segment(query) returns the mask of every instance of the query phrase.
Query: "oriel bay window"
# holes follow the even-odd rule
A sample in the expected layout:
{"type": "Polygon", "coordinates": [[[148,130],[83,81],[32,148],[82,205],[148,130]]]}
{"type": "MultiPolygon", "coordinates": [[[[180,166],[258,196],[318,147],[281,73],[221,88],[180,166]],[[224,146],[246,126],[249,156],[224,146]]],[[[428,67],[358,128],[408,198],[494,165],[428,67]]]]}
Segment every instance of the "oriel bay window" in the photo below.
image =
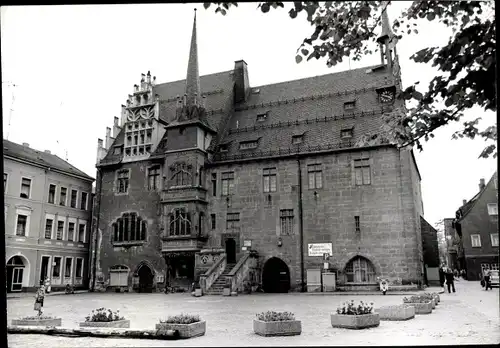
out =
{"type": "Polygon", "coordinates": [[[113,235],[113,242],[125,242],[146,241],[147,222],[135,213],[125,213],[112,225],[113,235]]]}
{"type": "Polygon", "coordinates": [[[185,208],[174,209],[170,214],[169,229],[169,236],[184,236],[191,235],[191,213],[187,212],[185,208]]]}
{"type": "Polygon", "coordinates": [[[191,173],[192,167],[191,165],[187,165],[184,163],[178,163],[171,167],[170,166],[170,171],[172,174],[170,178],[170,182],[171,182],[170,186],[187,186],[192,185],[192,177],[191,173]]]}

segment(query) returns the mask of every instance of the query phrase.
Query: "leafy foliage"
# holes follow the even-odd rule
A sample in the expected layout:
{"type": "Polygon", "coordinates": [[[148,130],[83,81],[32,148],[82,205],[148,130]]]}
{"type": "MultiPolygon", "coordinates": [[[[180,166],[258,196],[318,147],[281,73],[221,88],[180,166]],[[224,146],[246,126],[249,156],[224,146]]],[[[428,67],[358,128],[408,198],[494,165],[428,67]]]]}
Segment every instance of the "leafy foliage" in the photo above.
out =
{"type": "Polygon", "coordinates": [[[419,295],[414,295],[409,298],[405,297],[403,298],[403,302],[406,303],[424,303],[431,302],[433,298],[429,298],[425,296],[419,295]]]}
{"type": "Polygon", "coordinates": [[[345,302],[342,306],[337,308],[337,314],[350,315],[358,315],[371,314],[373,311],[373,301],[369,304],[362,301],[356,306],[353,299],[351,302],[345,302]]]}
{"type": "MultiPolygon", "coordinates": [[[[496,111],[496,20],[487,15],[494,12],[494,1],[413,1],[409,8],[400,15],[392,24],[395,35],[392,40],[393,44],[404,36],[418,35],[418,20],[437,21],[445,27],[451,28],[453,33],[447,44],[442,47],[428,47],[417,52],[409,58],[417,63],[430,64],[439,71],[428,85],[426,91],[417,90],[418,82],[402,91],[398,97],[416,104],[412,108],[395,113],[386,118],[393,137],[400,147],[415,144],[422,151],[421,139],[427,140],[434,137],[433,131],[452,122],[460,121],[465,111],[477,107],[487,111],[496,111]]],[[[375,30],[382,22],[381,13],[391,1],[351,1],[295,2],[261,2],[258,6],[263,13],[268,13],[272,9],[284,8],[285,4],[291,7],[287,14],[292,18],[297,18],[300,13],[306,13],[306,19],[314,29],[312,34],[305,38],[297,50],[296,62],[300,63],[305,59],[325,59],[328,67],[334,66],[348,57],[356,61],[379,50],[375,43],[378,35],[375,30]]],[[[490,143],[481,152],[480,157],[496,156],[497,129],[495,122],[481,131],[478,127],[479,117],[475,120],[464,122],[461,130],[454,133],[452,138],[474,138],[479,137],[490,143]]],[[[206,10],[213,4],[217,6],[215,12],[225,15],[231,6],[237,6],[237,2],[228,3],[203,3],[206,10]]]]}
{"type": "Polygon", "coordinates": [[[119,310],[115,311],[114,313],[111,309],[107,309],[103,307],[91,311],[93,312],[88,316],[85,319],[86,322],[109,322],[114,321],[123,320],[125,319],[124,317],[119,315],[119,310]]]}
{"type": "Polygon", "coordinates": [[[257,319],[263,321],[267,322],[278,321],[284,321],[295,320],[294,314],[286,311],[284,312],[266,311],[268,312],[264,312],[257,314],[256,315],[257,319]]]}
{"type": "Polygon", "coordinates": [[[199,316],[200,315],[179,314],[181,315],[170,316],[165,320],[160,320],[160,323],[184,324],[189,324],[202,321],[201,320],[199,316]]]}

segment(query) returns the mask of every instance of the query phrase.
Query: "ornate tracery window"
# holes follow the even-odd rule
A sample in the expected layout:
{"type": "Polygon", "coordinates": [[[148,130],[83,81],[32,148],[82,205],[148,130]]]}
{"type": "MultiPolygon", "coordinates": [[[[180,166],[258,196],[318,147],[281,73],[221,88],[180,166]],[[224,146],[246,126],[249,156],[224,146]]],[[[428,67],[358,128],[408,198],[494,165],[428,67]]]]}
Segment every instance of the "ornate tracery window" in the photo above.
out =
{"type": "Polygon", "coordinates": [[[170,215],[169,230],[169,234],[172,236],[182,236],[191,234],[191,213],[187,212],[185,208],[179,208],[173,210],[170,215]]]}
{"type": "Polygon", "coordinates": [[[192,176],[191,172],[193,167],[184,163],[178,163],[170,167],[171,176],[170,179],[170,186],[185,186],[192,185],[192,176]]]}
{"type": "Polygon", "coordinates": [[[147,222],[135,213],[125,213],[112,225],[113,233],[113,242],[123,242],[146,241],[147,222]]]}
{"type": "Polygon", "coordinates": [[[346,282],[349,283],[371,283],[375,282],[375,273],[374,268],[371,262],[367,259],[361,256],[357,256],[348,263],[345,268],[346,282]]]}

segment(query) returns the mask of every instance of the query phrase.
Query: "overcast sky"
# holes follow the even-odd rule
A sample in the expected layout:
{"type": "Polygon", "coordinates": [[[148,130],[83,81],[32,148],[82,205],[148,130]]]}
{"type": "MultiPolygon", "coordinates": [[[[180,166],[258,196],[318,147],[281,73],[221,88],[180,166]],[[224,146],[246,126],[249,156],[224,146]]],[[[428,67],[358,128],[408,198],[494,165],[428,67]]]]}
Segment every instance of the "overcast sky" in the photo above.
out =
{"type": "MultiPolygon", "coordinates": [[[[97,5],[93,6],[20,6],[1,8],[2,94],[4,138],[19,143],[27,142],[37,150],[50,150],[65,159],[68,152],[68,161],[95,178],[97,138],[105,139],[105,127],[112,127],[114,116],[120,116],[121,105],[133,91],[133,85],[139,83],[141,74],[150,70],[159,83],[185,79],[194,10],[197,6],[198,44],[200,74],[204,75],[233,69],[235,60],[244,59],[248,65],[251,87],[342,71],[380,63],[379,53],[366,57],[360,62],[347,61],[333,68],[327,68],[324,60],[295,63],[296,51],[303,39],[312,33],[312,28],[305,19],[304,13],[292,20],[283,8],[263,15],[254,3],[246,3],[231,9],[225,17],[214,13],[214,7],[204,11],[202,4],[97,5]]],[[[451,134],[461,126],[456,124],[435,132],[435,138],[424,144],[424,152],[415,151],[421,176],[425,218],[432,224],[445,217],[452,217],[464,199],[471,199],[477,192],[480,178],[490,179],[497,166],[496,159],[477,159],[485,143],[481,140],[451,140],[451,134]]],[[[418,34],[403,38],[397,45],[404,87],[418,80],[424,87],[436,73],[432,66],[412,63],[408,58],[419,49],[448,42],[450,31],[440,25],[423,20],[418,34]]],[[[395,19],[411,2],[393,2],[389,9],[390,20],[395,19]]],[[[491,123],[496,121],[496,114],[477,110],[468,117],[481,116],[491,123]]]]}

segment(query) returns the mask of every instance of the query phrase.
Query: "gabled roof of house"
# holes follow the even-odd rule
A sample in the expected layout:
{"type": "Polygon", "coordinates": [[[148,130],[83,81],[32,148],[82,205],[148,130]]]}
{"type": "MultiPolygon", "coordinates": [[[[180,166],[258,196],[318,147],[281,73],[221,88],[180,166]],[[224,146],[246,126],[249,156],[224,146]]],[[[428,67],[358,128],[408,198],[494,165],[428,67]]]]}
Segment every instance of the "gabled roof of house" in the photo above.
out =
{"type": "Polygon", "coordinates": [[[459,208],[460,212],[461,211],[462,215],[458,221],[459,221],[463,220],[466,216],[472,209],[481,196],[488,188],[490,184],[497,174],[497,170],[491,177],[482,190],[477,193],[474,197],[459,208]]]}
{"type": "Polygon", "coordinates": [[[29,147],[12,142],[8,140],[4,139],[3,144],[4,156],[8,156],[36,164],[48,168],[55,169],[67,174],[79,176],[86,180],[93,181],[96,180],[85,173],[59,157],[57,155],[48,153],[43,151],[39,151],[29,147]]]}

